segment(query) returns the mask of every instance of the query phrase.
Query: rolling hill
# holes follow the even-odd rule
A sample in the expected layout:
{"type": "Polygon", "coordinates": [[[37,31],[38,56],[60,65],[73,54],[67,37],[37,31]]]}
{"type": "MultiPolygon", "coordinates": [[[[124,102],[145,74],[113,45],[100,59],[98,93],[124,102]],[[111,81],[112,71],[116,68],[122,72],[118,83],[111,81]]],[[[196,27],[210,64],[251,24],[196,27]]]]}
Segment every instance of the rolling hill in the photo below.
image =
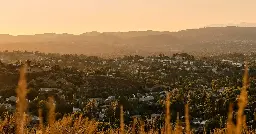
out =
{"type": "Polygon", "coordinates": [[[7,50],[11,51],[15,50],[40,51],[48,53],[71,53],[91,55],[102,56],[118,56],[134,54],[144,55],[163,53],[167,55],[178,52],[185,52],[197,54],[214,54],[238,52],[239,53],[248,53],[256,51],[256,27],[243,27],[229,26],[227,27],[209,27],[197,29],[189,29],[176,32],[141,31],[121,32],[109,32],[103,33],[93,32],[85,33],[80,35],[64,34],[57,34],[51,33],[31,35],[23,35],[15,36],[2,34],[0,37],[0,51],[7,50]]]}

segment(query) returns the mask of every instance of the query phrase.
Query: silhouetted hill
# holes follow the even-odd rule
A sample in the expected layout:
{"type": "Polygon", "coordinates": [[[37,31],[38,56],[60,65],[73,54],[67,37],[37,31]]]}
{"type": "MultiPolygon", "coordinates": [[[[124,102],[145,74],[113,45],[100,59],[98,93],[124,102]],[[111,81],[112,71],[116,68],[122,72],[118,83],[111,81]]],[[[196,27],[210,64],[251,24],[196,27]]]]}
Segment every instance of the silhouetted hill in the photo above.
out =
{"type": "Polygon", "coordinates": [[[234,52],[246,53],[256,51],[256,27],[243,27],[229,26],[227,27],[211,27],[196,29],[191,29],[174,32],[143,31],[119,32],[107,32],[103,33],[95,32],[90,32],[79,35],[65,34],[57,34],[51,33],[31,35],[21,35],[17,36],[7,35],[0,35],[0,50],[17,50],[38,51],[54,53],[72,53],[92,55],[103,56],[118,56],[132,54],[136,54],[145,55],[162,53],[166,54],[170,54],[181,51],[185,52],[189,52],[197,54],[216,54],[234,52]]]}
{"type": "Polygon", "coordinates": [[[225,24],[215,24],[209,25],[206,27],[221,27],[232,26],[245,27],[256,27],[256,23],[252,23],[242,22],[238,24],[231,23],[225,24]]]}

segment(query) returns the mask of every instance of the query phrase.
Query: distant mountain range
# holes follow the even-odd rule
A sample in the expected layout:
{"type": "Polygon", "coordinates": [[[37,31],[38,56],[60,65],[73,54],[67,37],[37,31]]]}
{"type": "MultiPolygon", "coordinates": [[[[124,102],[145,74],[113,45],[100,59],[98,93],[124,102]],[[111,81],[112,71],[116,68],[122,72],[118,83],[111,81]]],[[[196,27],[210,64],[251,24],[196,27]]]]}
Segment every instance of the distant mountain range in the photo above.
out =
{"type": "Polygon", "coordinates": [[[245,27],[256,27],[256,23],[252,23],[243,22],[236,24],[232,23],[224,24],[214,24],[206,26],[207,27],[221,27],[232,26],[245,27]]]}
{"type": "Polygon", "coordinates": [[[176,32],[172,32],[164,31],[166,32],[152,31],[151,30],[145,31],[115,32],[106,32],[102,33],[96,32],[90,32],[79,35],[65,34],[56,34],[52,33],[32,35],[22,35],[16,36],[0,34],[0,49],[1,51],[5,50],[38,51],[54,53],[71,53],[101,56],[113,56],[132,55],[136,54],[141,55],[149,55],[163,53],[167,55],[170,55],[177,52],[185,52],[203,55],[210,54],[232,53],[234,52],[245,53],[256,52],[256,27],[250,27],[254,25],[246,23],[247,27],[238,27],[234,26],[222,27],[208,27],[204,28],[183,30],[176,32]]]}

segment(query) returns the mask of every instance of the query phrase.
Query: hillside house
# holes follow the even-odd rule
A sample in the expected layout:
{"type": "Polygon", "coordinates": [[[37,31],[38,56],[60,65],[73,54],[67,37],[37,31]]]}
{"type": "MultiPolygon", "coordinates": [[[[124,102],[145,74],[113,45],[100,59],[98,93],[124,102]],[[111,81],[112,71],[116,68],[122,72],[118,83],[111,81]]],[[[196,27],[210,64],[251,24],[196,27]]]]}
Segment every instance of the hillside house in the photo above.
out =
{"type": "Polygon", "coordinates": [[[15,102],[17,101],[17,98],[14,96],[10,96],[12,97],[6,98],[7,103],[8,101],[15,102]]]}
{"type": "Polygon", "coordinates": [[[48,72],[46,71],[51,71],[51,67],[49,66],[45,66],[41,68],[43,69],[41,70],[48,72]]]}
{"type": "Polygon", "coordinates": [[[115,100],[115,96],[110,96],[104,101],[106,102],[110,102],[115,100]]]}
{"type": "Polygon", "coordinates": [[[73,107],[73,111],[74,113],[79,112],[81,112],[81,109],[73,107]]]}
{"type": "Polygon", "coordinates": [[[144,96],[140,98],[139,101],[142,102],[150,101],[154,100],[154,97],[152,96],[144,96]]]}
{"type": "Polygon", "coordinates": [[[39,91],[41,93],[46,93],[51,92],[58,93],[62,93],[62,90],[57,88],[40,88],[39,91]]]}
{"type": "Polygon", "coordinates": [[[29,73],[38,73],[43,72],[43,69],[42,69],[38,67],[27,67],[27,68],[26,72],[29,73]]]}

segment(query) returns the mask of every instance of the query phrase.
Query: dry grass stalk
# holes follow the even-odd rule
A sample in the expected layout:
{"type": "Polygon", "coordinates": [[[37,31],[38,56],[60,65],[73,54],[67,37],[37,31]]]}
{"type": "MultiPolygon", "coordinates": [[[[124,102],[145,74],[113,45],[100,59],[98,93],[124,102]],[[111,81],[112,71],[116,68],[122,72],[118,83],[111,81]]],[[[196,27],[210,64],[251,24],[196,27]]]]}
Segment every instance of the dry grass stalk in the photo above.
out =
{"type": "Polygon", "coordinates": [[[80,130],[80,129],[82,125],[82,114],[80,114],[78,118],[75,119],[74,126],[75,130],[80,130]]]}
{"type": "Polygon", "coordinates": [[[7,123],[8,125],[8,119],[6,118],[5,117],[4,122],[3,120],[0,124],[0,133],[4,133],[3,130],[4,127],[7,123]]]}
{"type": "Polygon", "coordinates": [[[50,128],[50,132],[56,131],[54,130],[55,116],[55,106],[53,97],[49,97],[48,101],[48,105],[47,105],[49,110],[48,115],[48,124],[50,128]]]}
{"type": "MultiPolygon", "coordinates": [[[[225,134],[227,133],[223,130],[225,129],[216,129],[211,133],[216,134],[225,134]]],[[[206,134],[206,130],[204,128],[204,134],[206,134]]]]}
{"type": "Polygon", "coordinates": [[[115,116],[116,109],[118,105],[118,101],[113,101],[115,102],[111,102],[111,106],[114,112],[114,118],[115,116]]]}
{"type": "Polygon", "coordinates": [[[140,120],[140,134],[145,134],[145,128],[144,130],[145,126],[144,121],[140,120]]]}
{"type": "Polygon", "coordinates": [[[182,127],[180,126],[179,113],[177,113],[177,118],[176,122],[175,129],[174,133],[177,134],[182,134],[182,127]]]}
{"type": "Polygon", "coordinates": [[[254,113],[254,121],[256,121],[256,110],[254,113]]]}
{"type": "Polygon", "coordinates": [[[135,116],[133,119],[132,132],[132,134],[136,134],[136,128],[137,118],[135,116]]]}
{"type": "Polygon", "coordinates": [[[170,113],[170,93],[167,93],[166,100],[166,110],[165,125],[165,133],[167,134],[171,134],[171,126],[170,122],[171,118],[170,113]]]}
{"type": "Polygon", "coordinates": [[[185,106],[185,116],[186,130],[186,134],[190,134],[191,133],[190,128],[189,114],[189,106],[187,103],[185,106]]]}
{"type": "Polygon", "coordinates": [[[247,130],[246,119],[246,115],[244,115],[243,118],[243,122],[242,127],[245,132],[247,130]]]}
{"type": "Polygon", "coordinates": [[[43,134],[44,130],[43,119],[42,113],[42,109],[40,109],[38,110],[39,118],[39,129],[43,134]]]}
{"type": "Polygon", "coordinates": [[[23,134],[24,132],[25,124],[25,120],[24,115],[27,109],[27,104],[28,106],[26,98],[27,93],[27,89],[26,76],[25,78],[26,72],[26,65],[25,65],[21,68],[20,73],[20,78],[18,84],[18,88],[16,89],[17,97],[16,115],[16,127],[17,125],[16,132],[18,134],[23,134]]]}
{"type": "Polygon", "coordinates": [[[248,80],[248,67],[246,62],[245,66],[245,70],[243,80],[243,86],[241,90],[240,96],[239,97],[238,106],[239,108],[237,114],[237,119],[236,134],[240,134],[242,129],[243,119],[244,110],[247,105],[247,96],[248,80]]]}
{"type": "Polygon", "coordinates": [[[88,128],[86,132],[88,134],[92,134],[96,133],[97,129],[98,123],[94,121],[89,121],[92,122],[88,125],[87,129],[88,128]]]}
{"type": "Polygon", "coordinates": [[[123,106],[120,106],[120,133],[123,134],[124,134],[124,119],[123,106]]]}
{"type": "Polygon", "coordinates": [[[229,134],[233,134],[234,130],[233,132],[234,128],[234,125],[232,120],[233,118],[233,104],[230,104],[229,109],[228,117],[227,124],[227,133],[229,134]]]}

